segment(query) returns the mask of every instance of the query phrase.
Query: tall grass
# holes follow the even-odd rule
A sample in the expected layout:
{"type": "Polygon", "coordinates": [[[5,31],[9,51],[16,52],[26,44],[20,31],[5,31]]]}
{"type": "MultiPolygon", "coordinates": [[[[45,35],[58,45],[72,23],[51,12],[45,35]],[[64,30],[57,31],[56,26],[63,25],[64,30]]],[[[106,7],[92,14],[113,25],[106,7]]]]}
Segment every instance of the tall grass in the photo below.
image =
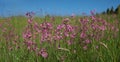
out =
{"type": "Polygon", "coordinates": [[[101,15],[97,16],[93,15],[89,17],[52,17],[48,16],[44,18],[34,17],[33,16],[30,12],[28,16],[27,14],[27,17],[17,16],[19,17],[1,18],[0,21],[0,62],[119,62],[120,60],[120,38],[119,40],[120,33],[119,28],[120,30],[120,20],[119,16],[115,15],[101,15]]]}

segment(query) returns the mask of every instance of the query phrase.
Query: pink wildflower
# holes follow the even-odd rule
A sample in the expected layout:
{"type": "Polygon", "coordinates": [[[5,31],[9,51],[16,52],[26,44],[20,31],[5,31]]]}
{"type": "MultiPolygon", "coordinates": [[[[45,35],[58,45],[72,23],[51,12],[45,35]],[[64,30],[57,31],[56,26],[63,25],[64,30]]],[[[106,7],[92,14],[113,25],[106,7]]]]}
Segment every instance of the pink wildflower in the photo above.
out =
{"type": "Polygon", "coordinates": [[[28,19],[28,23],[31,24],[32,22],[32,20],[30,19],[28,19]]]}
{"type": "Polygon", "coordinates": [[[46,49],[42,48],[39,52],[38,54],[42,56],[43,58],[47,58],[48,56],[48,52],[47,54],[46,49]]]}
{"type": "Polygon", "coordinates": [[[86,35],[83,31],[80,36],[81,38],[85,38],[86,36],[86,35]]]}
{"type": "Polygon", "coordinates": [[[89,44],[90,42],[90,40],[88,39],[84,41],[86,42],[84,43],[89,44]]]}
{"type": "Polygon", "coordinates": [[[107,28],[104,26],[100,26],[99,29],[103,31],[107,28]]]}
{"type": "Polygon", "coordinates": [[[71,45],[73,43],[71,42],[73,41],[69,40],[67,41],[68,45],[71,45]]]}

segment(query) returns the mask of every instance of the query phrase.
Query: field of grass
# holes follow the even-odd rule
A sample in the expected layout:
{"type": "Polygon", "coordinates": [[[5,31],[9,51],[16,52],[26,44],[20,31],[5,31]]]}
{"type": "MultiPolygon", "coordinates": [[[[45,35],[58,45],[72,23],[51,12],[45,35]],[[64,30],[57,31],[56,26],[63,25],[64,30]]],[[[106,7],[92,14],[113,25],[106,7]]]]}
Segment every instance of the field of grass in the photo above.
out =
{"type": "Polygon", "coordinates": [[[98,15],[96,16],[94,15],[86,17],[87,16],[81,17],[76,16],[68,17],[59,17],[55,16],[55,17],[46,16],[45,18],[35,17],[31,14],[28,14],[26,17],[22,16],[16,16],[5,18],[0,18],[0,62],[119,62],[120,60],[120,17],[117,15],[98,15]]]}

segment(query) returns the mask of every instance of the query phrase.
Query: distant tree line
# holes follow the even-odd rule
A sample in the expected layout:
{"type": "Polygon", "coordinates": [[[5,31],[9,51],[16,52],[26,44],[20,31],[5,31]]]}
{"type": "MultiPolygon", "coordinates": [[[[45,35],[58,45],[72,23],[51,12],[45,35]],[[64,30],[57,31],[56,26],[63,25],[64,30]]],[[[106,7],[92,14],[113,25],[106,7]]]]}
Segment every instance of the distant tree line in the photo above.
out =
{"type": "Polygon", "coordinates": [[[118,5],[118,6],[114,11],[114,8],[113,7],[109,8],[107,8],[107,10],[101,13],[104,14],[120,14],[120,5],[118,5]]]}

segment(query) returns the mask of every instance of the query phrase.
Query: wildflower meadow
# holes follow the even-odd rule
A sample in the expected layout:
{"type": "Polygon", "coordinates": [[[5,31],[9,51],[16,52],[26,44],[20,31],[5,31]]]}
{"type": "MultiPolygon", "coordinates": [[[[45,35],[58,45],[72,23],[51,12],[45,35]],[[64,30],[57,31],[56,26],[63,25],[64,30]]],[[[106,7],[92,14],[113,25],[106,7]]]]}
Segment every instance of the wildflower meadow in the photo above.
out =
{"type": "Polygon", "coordinates": [[[63,16],[52,16],[38,17],[37,18],[33,12],[29,12],[25,15],[27,16],[15,16],[3,18],[1,16],[0,21],[0,62],[119,62],[120,60],[120,16],[115,14],[116,15],[96,15],[92,13],[92,15],[88,16],[81,16],[83,17],[72,15],[74,16],[61,17],[63,16]]]}

